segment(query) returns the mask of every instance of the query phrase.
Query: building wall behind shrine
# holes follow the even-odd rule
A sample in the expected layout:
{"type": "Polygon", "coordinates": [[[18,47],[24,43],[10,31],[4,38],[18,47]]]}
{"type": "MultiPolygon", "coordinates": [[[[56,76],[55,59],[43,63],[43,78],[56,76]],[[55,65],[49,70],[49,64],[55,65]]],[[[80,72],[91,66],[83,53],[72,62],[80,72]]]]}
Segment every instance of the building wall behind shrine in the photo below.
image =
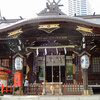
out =
{"type": "Polygon", "coordinates": [[[99,56],[95,55],[92,55],[91,58],[91,62],[90,66],[88,70],[89,82],[89,84],[95,84],[93,85],[99,84],[100,86],[100,56],[98,55],[99,56]]]}

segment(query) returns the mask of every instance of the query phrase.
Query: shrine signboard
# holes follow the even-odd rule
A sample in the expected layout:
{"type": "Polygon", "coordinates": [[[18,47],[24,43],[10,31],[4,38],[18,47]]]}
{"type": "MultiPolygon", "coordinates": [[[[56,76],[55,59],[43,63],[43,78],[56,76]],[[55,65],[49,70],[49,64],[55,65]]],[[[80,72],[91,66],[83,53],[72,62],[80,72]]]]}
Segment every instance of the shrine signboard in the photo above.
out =
{"type": "Polygon", "coordinates": [[[65,66],[65,56],[63,55],[48,55],[46,58],[46,66],[65,66]]]}
{"type": "MultiPolygon", "coordinates": [[[[46,57],[46,66],[65,66],[65,56],[63,55],[47,55],[46,57]]],[[[44,58],[45,59],[44,57],[38,57],[38,66],[41,66],[41,63],[44,67],[45,64],[44,58]]]]}

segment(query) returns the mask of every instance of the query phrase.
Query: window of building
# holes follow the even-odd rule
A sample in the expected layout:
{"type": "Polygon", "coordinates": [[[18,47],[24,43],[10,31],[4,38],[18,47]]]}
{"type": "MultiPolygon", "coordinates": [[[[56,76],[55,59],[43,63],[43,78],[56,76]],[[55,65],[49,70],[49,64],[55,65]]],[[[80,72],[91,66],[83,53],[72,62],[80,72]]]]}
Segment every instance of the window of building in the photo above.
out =
{"type": "Polygon", "coordinates": [[[93,72],[100,72],[100,57],[94,57],[93,59],[92,57],[93,67],[93,72]]]}
{"type": "Polygon", "coordinates": [[[9,67],[9,59],[1,59],[1,66],[5,67],[9,67]]]}

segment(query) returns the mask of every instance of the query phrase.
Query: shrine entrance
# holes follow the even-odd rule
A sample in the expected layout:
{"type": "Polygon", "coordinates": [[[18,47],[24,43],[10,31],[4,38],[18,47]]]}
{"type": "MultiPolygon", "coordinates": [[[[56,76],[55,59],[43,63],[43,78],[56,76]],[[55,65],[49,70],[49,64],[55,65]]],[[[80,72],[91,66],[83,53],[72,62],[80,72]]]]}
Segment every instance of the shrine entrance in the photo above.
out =
{"type": "Polygon", "coordinates": [[[61,81],[61,75],[60,77],[61,73],[61,70],[59,70],[59,66],[54,66],[53,69],[53,73],[54,71],[53,76],[53,80],[54,82],[58,82],[61,81]]]}
{"type": "Polygon", "coordinates": [[[65,66],[46,66],[46,71],[45,69],[46,73],[46,81],[49,82],[64,82],[65,80],[65,66]],[[53,67],[53,68],[52,69],[52,67],[53,67]]]}
{"type": "Polygon", "coordinates": [[[45,80],[47,82],[61,82],[65,83],[65,72],[66,68],[65,63],[65,55],[45,55],[47,56],[42,56],[38,57],[38,61],[39,71],[39,80],[43,82],[45,80]]]}
{"type": "Polygon", "coordinates": [[[45,78],[47,82],[61,82],[65,80],[63,80],[65,76],[65,56],[63,55],[47,55],[46,58],[46,63],[45,74],[45,78]]]}

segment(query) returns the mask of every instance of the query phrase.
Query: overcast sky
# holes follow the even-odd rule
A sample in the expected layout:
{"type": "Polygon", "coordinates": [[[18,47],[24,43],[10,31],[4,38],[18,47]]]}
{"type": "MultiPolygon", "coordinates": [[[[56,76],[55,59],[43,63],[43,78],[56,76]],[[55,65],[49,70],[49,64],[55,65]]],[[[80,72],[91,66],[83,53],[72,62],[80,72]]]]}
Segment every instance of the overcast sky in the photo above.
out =
{"type": "MultiPolygon", "coordinates": [[[[24,18],[31,18],[37,15],[35,14],[38,13],[46,7],[46,1],[48,0],[0,0],[0,7],[2,16],[6,17],[7,18],[19,18],[19,16],[22,16],[24,18]]],[[[100,14],[100,0],[89,0],[91,6],[92,12],[96,12],[96,14],[100,14]]],[[[60,4],[62,4],[65,6],[61,7],[61,8],[64,13],[68,14],[68,10],[67,6],[68,8],[67,0],[61,0],[60,4]]],[[[59,0],[54,0],[57,1],[59,0]]]]}

